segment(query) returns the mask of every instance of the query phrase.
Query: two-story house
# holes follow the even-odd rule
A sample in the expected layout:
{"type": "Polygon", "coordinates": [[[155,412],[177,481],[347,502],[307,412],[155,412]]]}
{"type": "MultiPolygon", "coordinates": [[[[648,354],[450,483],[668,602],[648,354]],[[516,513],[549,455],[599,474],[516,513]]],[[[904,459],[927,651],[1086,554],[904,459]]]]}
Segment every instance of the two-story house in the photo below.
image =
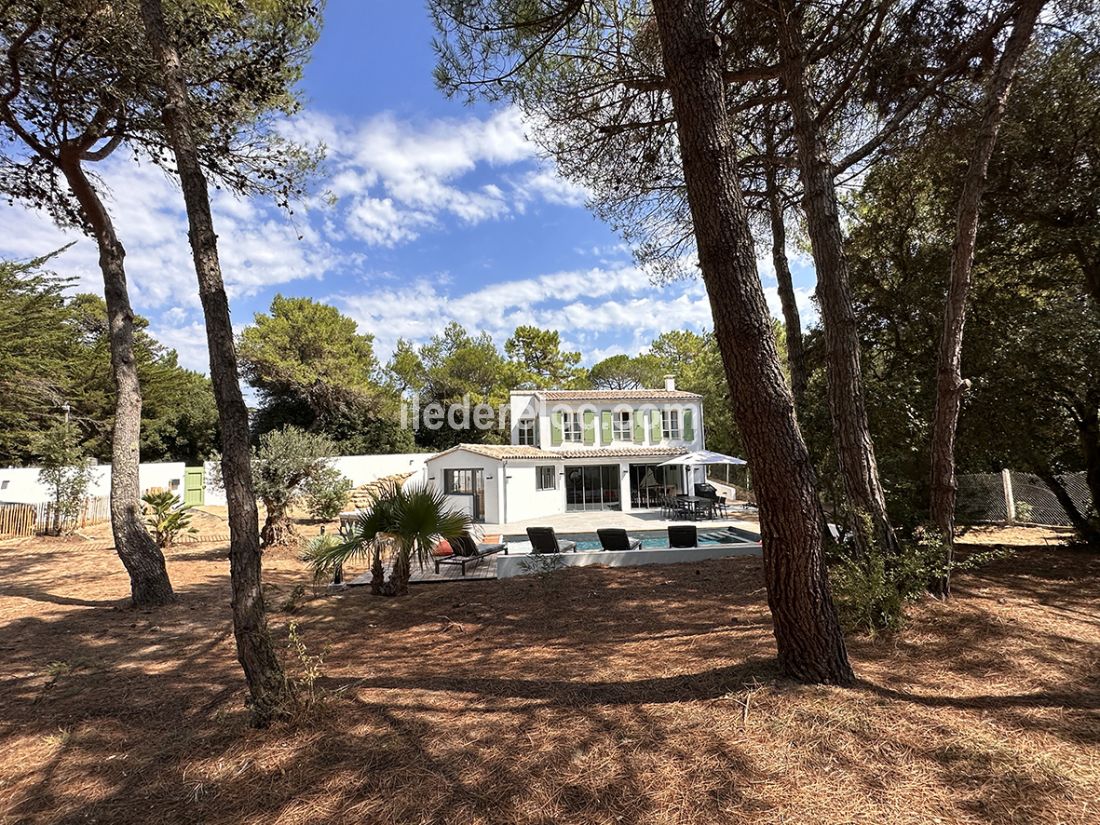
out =
{"type": "Polygon", "coordinates": [[[512,391],[510,399],[510,445],[460,444],[427,460],[428,483],[439,487],[455,505],[468,511],[478,521],[490,523],[514,522],[565,512],[591,510],[641,510],[658,508],[661,496],[690,490],[691,470],[680,466],[661,466],[673,456],[704,448],[702,397],[676,389],[673,376],[665,376],[665,389],[605,390],[538,390],[512,391]]]}

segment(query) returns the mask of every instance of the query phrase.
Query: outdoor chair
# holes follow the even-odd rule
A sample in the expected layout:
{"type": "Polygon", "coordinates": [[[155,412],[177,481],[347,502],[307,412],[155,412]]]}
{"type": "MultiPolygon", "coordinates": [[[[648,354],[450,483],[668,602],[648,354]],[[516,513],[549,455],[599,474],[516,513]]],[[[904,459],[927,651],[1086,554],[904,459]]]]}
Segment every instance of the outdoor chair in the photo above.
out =
{"type": "Polygon", "coordinates": [[[696,511],[693,505],[687,501],[679,497],[671,498],[671,508],[672,516],[677,519],[688,520],[694,520],[696,517],[696,511]]]}
{"type": "Polygon", "coordinates": [[[448,541],[453,551],[453,555],[434,558],[435,566],[435,572],[439,574],[441,565],[459,566],[461,570],[461,575],[465,577],[467,565],[476,566],[485,558],[501,552],[508,555],[508,549],[506,543],[478,543],[467,533],[448,541]]]}
{"type": "Polygon", "coordinates": [[[625,529],[617,528],[602,528],[597,530],[597,535],[604,551],[621,551],[636,550],[641,548],[641,540],[629,537],[625,529]]]}
{"type": "Polygon", "coordinates": [[[696,525],[673,525],[668,527],[669,545],[670,548],[685,548],[698,546],[698,531],[696,525]]]}
{"type": "Polygon", "coordinates": [[[528,527],[526,531],[532,546],[532,554],[551,554],[563,552],[576,551],[576,542],[557,539],[554,529],[550,527],[528,527]]]}

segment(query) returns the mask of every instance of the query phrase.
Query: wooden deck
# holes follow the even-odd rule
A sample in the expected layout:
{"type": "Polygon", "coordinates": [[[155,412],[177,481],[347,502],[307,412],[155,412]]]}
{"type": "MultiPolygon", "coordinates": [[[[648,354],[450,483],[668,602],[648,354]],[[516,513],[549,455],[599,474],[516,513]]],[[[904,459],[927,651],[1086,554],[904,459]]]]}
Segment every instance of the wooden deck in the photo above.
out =
{"type": "MultiPolygon", "coordinates": [[[[418,568],[414,562],[413,569],[410,579],[410,584],[428,584],[452,582],[474,581],[496,579],[496,555],[481,560],[476,566],[466,565],[466,576],[462,575],[460,566],[454,565],[441,565],[438,575],[434,569],[434,563],[422,569],[418,568]]],[[[371,573],[367,572],[347,582],[350,586],[365,585],[370,585],[371,573]]]]}

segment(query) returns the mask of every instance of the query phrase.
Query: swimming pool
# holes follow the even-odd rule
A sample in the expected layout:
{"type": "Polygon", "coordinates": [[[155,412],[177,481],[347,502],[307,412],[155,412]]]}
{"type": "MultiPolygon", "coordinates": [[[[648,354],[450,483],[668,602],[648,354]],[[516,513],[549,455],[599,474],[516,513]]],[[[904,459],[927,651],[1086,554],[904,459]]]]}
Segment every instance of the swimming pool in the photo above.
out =
{"type": "MultiPolygon", "coordinates": [[[[752,542],[760,542],[760,534],[744,529],[731,526],[729,527],[699,527],[698,532],[698,546],[752,542]]],[[[669,547],[667,531],[628,531],[629,537],[640,539],[642,543],[642,549],[661,549],[669,547]]],[[[577,542],[577,551],[598,551],[603,548],[595,533],[557,533],[558,539],[577,542]]],[[[526,535],[510,535],[504,537],[507,542],[527,541],[526,535]]]]}

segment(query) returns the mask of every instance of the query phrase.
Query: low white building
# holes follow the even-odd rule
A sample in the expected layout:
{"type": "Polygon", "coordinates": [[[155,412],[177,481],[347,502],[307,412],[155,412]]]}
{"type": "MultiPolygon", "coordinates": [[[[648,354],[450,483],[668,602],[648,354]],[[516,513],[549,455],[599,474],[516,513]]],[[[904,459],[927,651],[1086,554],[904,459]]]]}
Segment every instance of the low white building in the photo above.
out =
{"type": "Polygon", "coordinates": [[[514,522],[566,512],[589,510],[641,510],[659,508],[661,496],[692,491],[696,470],[660,465],[674,456],[704,448],[702,396],[677,390],[670,375],[664,389],[515,391],[511,393],[510,445],[461,444],[427,459],[427,482],[443,491],[453,506],[464,510],[480,523],[514,522]]]}

